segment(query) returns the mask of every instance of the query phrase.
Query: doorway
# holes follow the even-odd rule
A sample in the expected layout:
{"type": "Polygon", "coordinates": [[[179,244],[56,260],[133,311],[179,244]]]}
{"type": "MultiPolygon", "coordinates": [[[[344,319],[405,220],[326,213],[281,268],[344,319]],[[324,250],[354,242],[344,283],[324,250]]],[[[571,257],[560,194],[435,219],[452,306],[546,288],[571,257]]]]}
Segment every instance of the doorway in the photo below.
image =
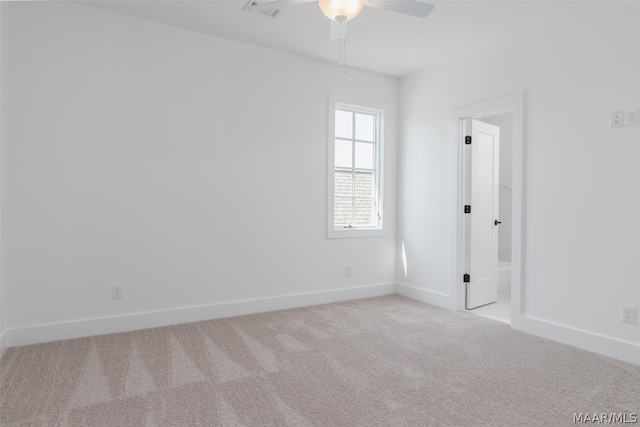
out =
{"type": "MultiPolygon", "coordinates": [[[[454,284],[452,288],[458,296],[458,310],[464,310],[510,324],[514,328],[519,329],[523,303],[522,269],[523,131],[523,94],[519,93],[506,97],[454,110],[456,175],[458,191],[454,205],[458,216],[455,232],[455,256],[457,260],[454,284]],[[475,198],[473,202],[482,210],[483,203],[488,213],[475,219],[475,230],[484,227],[484,237],[471,241],[474,225],[470,223],[471,215],[467,211],[469,204],[474,209],[470,196],[473,176],[469,171],[472,161],[464,154],[470,151],[465,139],[469,132],[469,123],[473,120],[480,125],[499,128],[499,142],[494,149],[484,149],[484,155],[480,151],[475,155],[487,159],[495,155],[495,190],[488,191],[487,182],[484,189],[476,189],[476,194],[482,195],[482,199],[475,198]],[[468,291],[472,285],[471,292],[479,290],[480,298],[470,302],[468,291]],[[487,208],[495,202],[495,211],[487,208]],[[492,232],[495,236],[493,243],[490,238],[492,232]],[[482,291],[483,286],[491,289],[482,291]],[[495,242],[495,250],[490,246],[495,242]],[[478,266],[479,261],[486,265],[478,266]]],[[[485,163],[484,169],[492,170],[494,163],[488,168],[485,163]]]]}
{"type": "Polygon", "coordinates": [[[471,180],[464,183],[466,190],[473,189],[471,199],[474,209],[465,222],[465,229],[469,231],[471,239],[466,241],[467,249],[466,263],[468,271],[474,273],[466,286],[466,299],[465,308],[476,314],[506,323],[511,322],[511,254],[512,194],[513,112],[503,112],[473,118],[470,122],[475,124],[472,129],[482,137],[477,141],[472,141],[477,147],[465,147],[465,157],[474,152],[476,155],[464,162],[465,166],[464,172],[471,180]],[[479,216],[485,224],[472,224],[471,220],[474,215],[479,216]],[[483,208],[485,219],[481,216],[483,208]]]}

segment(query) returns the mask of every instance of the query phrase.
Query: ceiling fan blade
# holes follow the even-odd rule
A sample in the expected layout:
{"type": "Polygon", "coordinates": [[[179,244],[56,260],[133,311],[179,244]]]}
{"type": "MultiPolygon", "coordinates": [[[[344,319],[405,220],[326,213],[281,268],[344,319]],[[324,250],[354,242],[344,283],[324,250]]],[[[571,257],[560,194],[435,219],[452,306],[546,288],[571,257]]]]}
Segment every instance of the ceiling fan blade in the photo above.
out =
{"type": "Polygon", "coordinates": [[[365,6],[377,8],[417,17],[426,17],[434,9],[434,5],[415,0],[371,0],[365,2],[365,6]]]}
{"type": "Polygon", "coordinates": [[[248,11],[257,12],[262,12],[275,9],[279,9],[291,6],[294,6],[307,3],[315,2],[318,0],[251,0],[245,5],[244,9],[248,11]]]}

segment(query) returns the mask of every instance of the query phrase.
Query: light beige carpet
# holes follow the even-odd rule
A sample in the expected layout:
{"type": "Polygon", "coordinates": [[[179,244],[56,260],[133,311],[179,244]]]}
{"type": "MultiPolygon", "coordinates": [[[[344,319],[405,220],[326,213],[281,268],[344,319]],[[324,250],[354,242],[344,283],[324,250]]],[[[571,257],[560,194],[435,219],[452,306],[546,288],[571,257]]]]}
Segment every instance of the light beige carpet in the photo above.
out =
{"type": "Polygon", "coordinates": [[[623,413],[628,419],[640,410],[640,367],[635,366],[511,330],[507,325],[467,313],[454,313],[397,296],[391,296],[146,330],[7,349],[0,363],[1,392],[0,422],[2,426],[426,426],[551,426],[574,425],[574,413],[623,413]]]}

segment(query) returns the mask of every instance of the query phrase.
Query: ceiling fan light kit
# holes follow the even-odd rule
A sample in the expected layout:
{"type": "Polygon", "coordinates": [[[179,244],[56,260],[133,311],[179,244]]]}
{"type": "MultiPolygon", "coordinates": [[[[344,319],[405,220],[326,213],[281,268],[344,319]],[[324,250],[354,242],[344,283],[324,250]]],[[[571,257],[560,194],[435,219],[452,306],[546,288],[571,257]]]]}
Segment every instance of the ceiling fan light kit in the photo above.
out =
{"type": "Polygon", "coordinates": [[[320,9],[329,19],[340,22],[350,20],[357,16],[361,11],[364,5],[364,0],[319,0],[318,2],[320,9]]]}

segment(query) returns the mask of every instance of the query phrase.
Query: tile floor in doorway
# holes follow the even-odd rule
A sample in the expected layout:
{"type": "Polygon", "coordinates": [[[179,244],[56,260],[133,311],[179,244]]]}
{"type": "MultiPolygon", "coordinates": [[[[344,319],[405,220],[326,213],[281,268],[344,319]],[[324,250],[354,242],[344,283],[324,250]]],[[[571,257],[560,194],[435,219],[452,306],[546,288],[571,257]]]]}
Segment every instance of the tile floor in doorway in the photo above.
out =
{"type": "Polygon", "coordinates": [[[498,294],[498,301],[495,303],[480,307],[469,311],[475,314],[510,324],[511,312],[511,296],[510,292],[502,292],[498,294]]]}

